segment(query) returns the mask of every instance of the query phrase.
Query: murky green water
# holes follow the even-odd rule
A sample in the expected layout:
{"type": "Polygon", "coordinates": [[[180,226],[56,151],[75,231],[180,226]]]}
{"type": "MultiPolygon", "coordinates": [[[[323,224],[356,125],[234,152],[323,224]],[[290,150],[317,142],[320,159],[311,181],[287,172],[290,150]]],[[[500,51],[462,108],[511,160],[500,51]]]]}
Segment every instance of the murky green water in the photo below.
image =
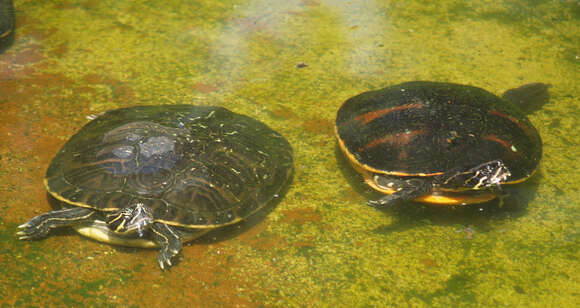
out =
{"type": "Polygon", "coordinates": [[[15,0],[17,29],[14,44],[0,56],[0,302],[4,306],[143,306],[182,305],[194,307],[290,307],[483,306],[575,307],[580,300],[579,231],[579,124],[580,7],[577,1],[375,1],[295,0],[277,1],[49,1],[15,0]],[[268,213],[185,246],[179,264],[167,272],[158,269],[155,250],[120,248],[94,242],[64,229],[41,241],[17,241],[16,226],[52,207],[41,182],[49,161],[70,135],[87,122],[86,116],[122,106],[178,103],[217,105],[260,119],[286,136],[294,147],[296,176],[284,199],[268,213]],[[530,116],[544,140],[544,157],[537,175],[522,187],[524,204],[491,205],[451,210],[414,204],[380,212],[364,205],[367,198],[377,196],[364,187],[339,154],[333,134],[334,113],[345,99],[358,93],[410,80],[446,81],[478,86],[498,94],[509,88],[536,81],[552,84],[550,103],[530,116]]]}

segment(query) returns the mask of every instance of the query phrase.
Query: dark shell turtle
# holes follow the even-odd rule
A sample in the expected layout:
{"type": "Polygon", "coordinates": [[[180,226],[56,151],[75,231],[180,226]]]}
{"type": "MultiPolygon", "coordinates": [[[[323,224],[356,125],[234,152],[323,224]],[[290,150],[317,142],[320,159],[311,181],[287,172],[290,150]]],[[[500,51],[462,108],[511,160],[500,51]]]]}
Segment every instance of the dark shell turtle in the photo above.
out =
{"type": "Polygon", "coordinates": [[[182,242],[198,237],[206,231],[235,223],[253,214],[273,199],[290,180],[293,168],[292,148],[285,138],[261,122],[220,107],[206,107],[186,105],[168,105],[125,108],[106,112],[87,124],[67,142],[52,161],[46,173],[45,185],[50,194],[63,202],[64,208],[40,215],[20,226],[21,240],[44,237],[52,227],[72,226],[80,233],[100,241],[129,246],[160,247],[158,259],[161,268],[171,265],[171,258],[181,250],[182,242]]]}
{"type": "MultiPolygon", "coordinates": [[[[367,185],[387,195],[376,201],[369,201],[369,205],[383,205],[412,200],[437,204],[456,205],[486,202],[501,195],[501,185],[518,183],[524,181],[534,174],[542,155],[542,141],[536,129],[517,105],[477,87],[447,83],[417,81],[404,83],[375,91],[366,92],[348,99],[338,110],[335,130],[341,149],[356,170],[362,174],[367,185]]],[[[524,97],[520,92],[546,93],[547,85],[539,83],[506,93],[516,101],[524,97]]]]}
{"type": "Polygon", "coordinates": [[[14,11],[13,0],[0,0],[0,53],[1,53],[10,46],[14,39],[14,11]]]}

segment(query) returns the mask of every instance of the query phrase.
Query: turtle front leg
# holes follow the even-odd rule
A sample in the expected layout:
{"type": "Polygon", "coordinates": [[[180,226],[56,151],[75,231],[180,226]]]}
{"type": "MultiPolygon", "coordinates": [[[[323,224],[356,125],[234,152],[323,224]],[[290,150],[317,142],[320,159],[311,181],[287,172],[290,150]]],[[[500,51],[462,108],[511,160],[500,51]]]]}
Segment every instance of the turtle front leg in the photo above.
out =
{"type": "Polygon", "coordinates": [[[409,201],[428,194],[432,191],[433,187],[432,181],[428,179],[416,178],[408,178],[408,179],[384,175],[376,175],[373,180],[374,182],[372,186],[384,192],[389,192],[390,193],[377,200],[368,200],[367,205],[378,208],[392,205],[397,203],[409,201]]]}
{"type": "Polygon", "coordinates": [[[153,232],[153,240],[161,247],[159,251],[158,257],[158,261],[161,269],[165,269],[166,265],[168,267],[172,266],[171,258],[177,255],[181,250],[182,246],[182,242],[181,238],[179,234],[175,228],[166,224],[156,222],[152,225],[151,229],[153,232]]]}
{"type": "Polygon", "coordinates": [[[70,226],[90,220],[95,213],[93,209],[78,207],[73,207],[49,212],[36,216],[27,222],[17,227],[23,230],[16,233],[21,240],[38,239],[46,236],[51,229],[59,227],[70,226]]]}

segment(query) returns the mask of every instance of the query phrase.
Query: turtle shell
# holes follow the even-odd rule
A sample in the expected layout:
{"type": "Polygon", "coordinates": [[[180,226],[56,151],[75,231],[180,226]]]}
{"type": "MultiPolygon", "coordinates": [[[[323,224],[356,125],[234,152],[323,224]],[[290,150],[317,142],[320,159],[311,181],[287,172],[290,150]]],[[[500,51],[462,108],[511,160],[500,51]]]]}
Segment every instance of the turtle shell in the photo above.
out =
{"type": "Polygon", "coordinates": [[[336,132],[341,148],[351,162],[359,171],[400,176],[437,176],[453,170],[467,170],[475,166],[499,159],[503,161],[512,174],[501,184],[521,182],[531,176],[537,167],[542,154],[542,143],[537,131],[519,107],[480,88],[456,84],[418,81],[400,84],[375,91],[366,92],[348,99],[338,110],[336,121],[336,132]]]}
{"type": "Polygon", "coordinates": [[[11,45],[14,40],[14,23],[15,21],[13,1],[11,0],[0,0],[0,54],[11,45]]]}
{"type": "Polygon", "coordinates": [[[119,210],[138,200],[148,199],[155,221],[187,228],[210,228],[234,223],[254,213],[275,197],[289,180],[293,169],[292,150],[286,139],[261,122],[246,116],[234,113],[224,108],[183,105],[133,107],[106,112],[87,124],[67,142],[52,161],[46,173],[45,185],[53,196],[73,206],[87,207],[106,212],[119,210]]]}

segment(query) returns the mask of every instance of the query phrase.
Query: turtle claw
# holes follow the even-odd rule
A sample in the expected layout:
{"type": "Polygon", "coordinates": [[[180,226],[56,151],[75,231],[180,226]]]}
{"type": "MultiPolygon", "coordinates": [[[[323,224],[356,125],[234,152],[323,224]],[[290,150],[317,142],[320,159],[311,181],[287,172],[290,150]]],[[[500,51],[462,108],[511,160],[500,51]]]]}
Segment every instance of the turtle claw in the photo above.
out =
{"type": "Polygon", "coordinates": [[[15,234],[19,236],[19,240],[39,239],[40,238],[45,237],[48,233],[50,229],[51,228],[44,224],[33,224],[27,223],[20,226],[18,227],[22,229],[15,234]]]}
{"type": "MultiPolygon", "coordinates": [[[[158,262],[161,269],[164,270],[166,269],[165,262],[161,260],[158,261],[158,262]]],[[[168,269],[170,265],[171,266],[170,262],[166,262],[168,263],[168,267],[167,267],[168,269]]]]}
{"type": "Polygon", "coordinates": [[[27,224],[29,225],[17,232],[16,233],[17,236],[19,236],[19,240],[39,239],[40,238],[45,237],[49,231],[50,228],[42,227],[42,225],[27,224]]]}
{"type": "Polygon", "coordinates": [[[21,229],[25,229],[17,232],[16,231],[16,235],[19,236],[18,240],[25,240],[30,238],[30,236],[26,229],[28,229],[32,225],[28,222],[18,226],[17,228],[21,229]]]}
{"type": "Polygon", "coordinates": [[[391,202],[392,200],[385,198],[380,198],[382,199],[375,200],[371,200],[367,201],[367,205],[374,208],[379,209],[385,208],[387,206],[391,205],[391,202]]]}
{"type": "Polygon", "coordinates": [[[163,270],[167,269],[173,265],[171,261],[171,258],[175,256],[180,252],[178,251],[166,249],[161,251],[160,250],[158,257],[158,262],[161,269],[163,270]]]}
{"type": "Polygon", "coordinates": [[[20,237],[17,238],[20,240],[25,240],[29,238],[29,236],[26,232],[22,231],[20,231],[15,234],[20,237]]]}
{"type": "Polygon", "coordinates": [[[26,223],[19,225],[17,228],[23,229],[28,227],[30,226],[29,222],[26,222],[26,223]]]}
{"type": "Polygon", "coordinates": [[[20,240],[25,240],[30,238],[30,237],[27,233],[23,231],[20,231],[15,234],[20,237],[18,239],[20,240]]]}

